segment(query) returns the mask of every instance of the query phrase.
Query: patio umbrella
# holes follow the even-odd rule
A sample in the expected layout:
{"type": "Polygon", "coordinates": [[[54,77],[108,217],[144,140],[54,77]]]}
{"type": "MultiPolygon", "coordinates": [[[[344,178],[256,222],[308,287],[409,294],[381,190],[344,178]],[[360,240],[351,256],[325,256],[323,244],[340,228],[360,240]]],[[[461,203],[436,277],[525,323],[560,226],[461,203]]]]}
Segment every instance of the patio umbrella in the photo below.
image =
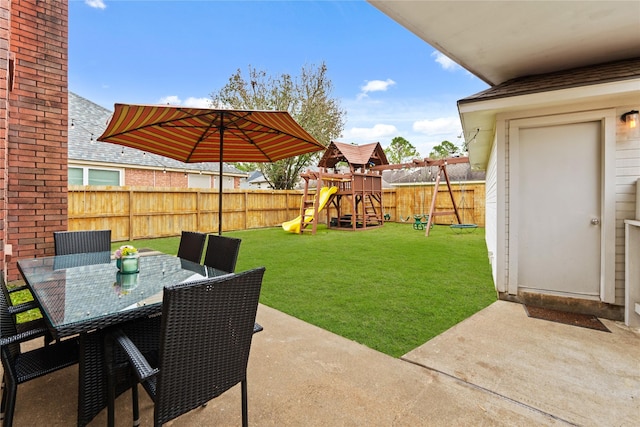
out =
{"type": "Polygon", "coordinates": [[[115,104],[113,115],[104,132],[97,140],[121,145],[164,156],[187,163],[210,162],[219,162],[219,210],[218,235],[222,229],[222,168],[222,162],[272,162],[294,156],[321,150],[325,148],[299,125],[286,111],[267,111],[195,108],[174,106],[115,104]]]}

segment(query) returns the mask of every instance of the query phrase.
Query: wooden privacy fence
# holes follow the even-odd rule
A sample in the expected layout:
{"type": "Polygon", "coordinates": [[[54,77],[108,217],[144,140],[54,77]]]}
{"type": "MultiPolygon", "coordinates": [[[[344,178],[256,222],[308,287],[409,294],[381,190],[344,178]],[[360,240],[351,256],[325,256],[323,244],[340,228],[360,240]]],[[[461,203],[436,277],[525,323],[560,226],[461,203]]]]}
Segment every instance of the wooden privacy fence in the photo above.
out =
{"type": "MultiPolygon", "coordinates": [[[[180,235],[182,229],[212,233],[218,231],[218,191],[213,189],[129,187],[70,186],[68,196],[68,230],[112,229],[112,240],[121,241],[180,235]]],[[[277,226],[298,216],[303,190],[224,190],[223,195],[223,231],[271,227],[277,226]]],[[[413,215],[428,214],[434,188],[433,184],[411,185],[383,190],[383,212],[390,215],[390,221],[399,222],[403,221],[414,222],[413,215]]],[[[457,184],[453,185],[455,202],[462,205],[461,214],[465,222],[484,227],[484,183],[467,183],[462,188],[457,184]]],[[[441,185],[436,206],[438,210],[452,210],[450,198],[445,186],[441,185]]],[[[442,216],[436,218],[438,224],[452,224],[456,217],[442,216]]],[[[326,222],[327,213],[321,212],[320,222],[326,222]]],[[[329,208],[328,217],[336,216],[334,208],[329,208]]]]}
{"type": "MultiPolygon", "coordinates": [[[[395,222],[415,222],[414,215],[429,215],[435,186],[432,182],[425,184],[414,184],[399,186],[392,190],[392,195],[385,192],[384,197],[385,212],[391,214],[391,220],[395,222]]],[[[456,183],[451,185],[454,198],[462,223],[475,224],[484,228],[485,222],[485,182],[467,182],[462,184],[456,183]]],[[[435,211],[452,211],[453,207],[447,186],[441,183],[439,189],[435,207],[435,211]]],[[[435,216],[434,223],[448,225],[458,223],[454,215],[446,216],[435,216]]]]}

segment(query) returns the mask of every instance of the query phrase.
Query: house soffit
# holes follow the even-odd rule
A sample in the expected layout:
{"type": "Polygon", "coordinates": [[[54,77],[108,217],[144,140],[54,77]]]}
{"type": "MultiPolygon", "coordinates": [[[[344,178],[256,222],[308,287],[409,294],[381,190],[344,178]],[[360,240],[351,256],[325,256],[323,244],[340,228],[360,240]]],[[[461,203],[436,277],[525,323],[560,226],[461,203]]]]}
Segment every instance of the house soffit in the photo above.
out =
{"type": "MultiPolygon", "coordinates": [[[[603,99],[614,94],[597,93],[611,77],[616,81],[631,79],[629,93],[635,92],[636,77],[625,77],[612,74],[603,67],[599,76],[594,69],[582,75],[583,81],[577,81],[578,74],[565,74],[565,81],[556,76],[555,85],[549,80],[550,74],[583,68],[585,72],[596,64],[630,61],[626,65],[631,69],[639,70],[636,60],[640,55],[640,1],[593,1],[583,0],[558,2],[548,1],[436,1],[367,0],[376,8],[473,74],[493,87],[483,92],[461,100],[458,104],[465,137],[469,144],[469,154],[474,170],[485,168],[494,137],[495,116],[498,111],[532,108],[527,102],[535,102],[541,109],[544,105],[544,98],[552,93],[551,105],[587,97],[583,90],[591,91],[592,100],[603,99]],[[527,87],[521,80],[529,78],[527,87]]],[[[621,87],[616,83],[606,88],[621,87]]]]}
{"type": "Polygon", "coordinates": [[[492,86],[520,77],[553,72],[585,66],[637,57],[640,51],[640,1],[591,1],[587,0],[565,1],[436,1],[367,0],[376,8],[476,76],[492,86]]]}
{"type": "Polygon", "coordinates": [[[469,152],[474,170],[485,168],[495,133],[496,116],[501,113],[514,113],[518,111],[549,108],[580,104],[585,106],[591,103],[605,103],[608,99],[611,105],[621,105],[627,102],[632,104],[640,99],[640,58],[627,61],[582,69],[518,79],[458,101],[458,106],[466,140],[469,141],[469,152]],[[620,72],[624,68],[629,72],[620,72]]]}

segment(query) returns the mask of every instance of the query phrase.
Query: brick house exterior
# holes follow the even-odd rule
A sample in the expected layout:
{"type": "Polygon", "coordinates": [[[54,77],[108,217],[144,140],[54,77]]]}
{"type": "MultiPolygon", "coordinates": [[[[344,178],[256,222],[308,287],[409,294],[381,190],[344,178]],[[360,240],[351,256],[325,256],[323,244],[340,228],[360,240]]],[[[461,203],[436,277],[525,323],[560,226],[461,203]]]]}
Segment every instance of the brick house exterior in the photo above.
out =
{"type": "MultiPolygon", "coordinates": [[[[68,95],[68,2],[64,0],[0,0],[0,120],[0,265],[5,281],[13,281],[20,278],[16,263],[18,258],[54,255],[53,232],[67,229],[68,205],[69,106],[68,95]]],[[[187,178],[184,171],[155,172],[155,185],[182,186],[187,178]]],[[[151,176],[148,171],[129,171],[127,185],[147,185],[151,176]]]]}
{"type": "Polygon", "coordinates": [[[0,90],[2,94],[0,97],[0,200],[0,267],[3,272],[3,277],[6,273],[5,262],[6,225],[7,209],[7,197],[8,167],[7,163],[8,157],[7,131],[8,125],[8,99],[10,79],[10,74],[9,67],[13,65],[13,60],[10,61],[9,36],[10,32],[10,12],[11,2],[8,0],[0,0],[0,37],[2,41],[0,44],[0,90]]]}
{"type": "MultiPolygon", "coordinates": [[[[194,188],[218,188],[219,166],[218,162],[202,163],[184,163],[169,158],[114,144],[97,141],[97,139],[104,131],[113,111],[99,105],[69,90],[68,95],[68,114],[69,118],[68,139],[68,169],[70,173],[69,185],[118,185],[111,183],[98,184],[89,178],[89,171],[117,171],[120,178],[119,185],[130,186],[194,188]],[[81,183],[77,183],[80,170],[83,170],[81,183]]],[[[228,164],[223,164],[223,185],[225,189],[239,188],[241,182],[246,181],[247,174],[228,164]]]]}
{"type": "Polygon", "coordinates": [[[0,52],[1,75],[0,82],[3,94],[0,98],[0,197],[0,263],[6,280],[11,281],[19,278],[15,260],[19,258],[40,256],[53,254],[53,231],[67,230],[67,116],[68,102],[67,91],[68,51],[68,3],[63,0],[0,0],[0,52]]]}

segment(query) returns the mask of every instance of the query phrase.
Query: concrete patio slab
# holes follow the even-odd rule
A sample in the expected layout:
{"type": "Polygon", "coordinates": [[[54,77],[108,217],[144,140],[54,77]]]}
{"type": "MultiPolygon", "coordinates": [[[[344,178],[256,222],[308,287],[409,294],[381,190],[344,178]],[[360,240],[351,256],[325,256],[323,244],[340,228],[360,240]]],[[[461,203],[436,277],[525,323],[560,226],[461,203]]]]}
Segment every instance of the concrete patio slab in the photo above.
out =
{"type": "MultiPolygon", "coordinates": [[[[400,359],[390,357],[265,306],[260,305],[257,319],[266,329],[254,337],[248,372],[250,424],[254,426],[432,426],[595,425],[640,425],[640,367],[639,362],[640,334],[607,321],[611,334],[527,318],[521,305],[505,302],[497,302],[400,359]]],[[[72,426],[76,422],[77,367],[19,386],[15,426],[72,426]]],[[[169,423],[174,426],[237,426],[241,423],[239,386],[201,407],[169,423]]],[[[131,426],[130,393],[118,397],[116,415],[117,426],[131,426]]],[[[141,391],[142,426],[152,425],[152,403],[141,391]]],[[[106,414],[103,410],[90,425],[106,425],[106,414]]]]}
{"type": "Polygon", "coordinates": [[[610,333],[557,323],[528,317],[523,305],[498,301],[401,358],[508,399],[567,423],[584,426],[640,426],[640,334],[622,323],[601,319],[610,333]]]}

